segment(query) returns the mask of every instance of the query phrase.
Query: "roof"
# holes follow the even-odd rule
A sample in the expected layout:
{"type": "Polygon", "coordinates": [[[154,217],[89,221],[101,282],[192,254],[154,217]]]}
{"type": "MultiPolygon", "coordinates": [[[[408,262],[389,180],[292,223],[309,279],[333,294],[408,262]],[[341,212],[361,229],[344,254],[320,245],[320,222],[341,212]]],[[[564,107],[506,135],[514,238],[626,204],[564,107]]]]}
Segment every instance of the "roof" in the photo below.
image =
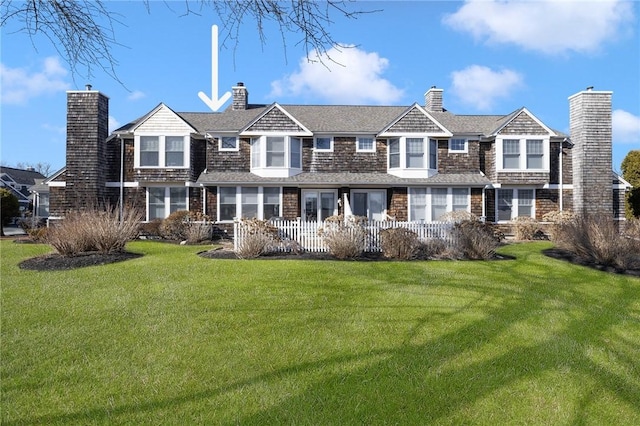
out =
{"type": "Polygon", "coordinates": [[[0,166],[0,174],[6,173],[8,175],[17,183],[23,185],[32,185],[35,183],[35,179],[45,179],[45,176],[38,172],[34,170],[13,168],[12,167],[0,166]]]}
{"type": "Polygon", "coordinates": [[[197,182],[204,185],[219,185],[230,184],[239,185],[243,184],[284,185],[290,184],[295,186],[306,185],[321,185],[325,184],[332,185],[336,184],[349,185],[372,185],[389,187],[398,186],[432,185],[439,186],[462,185],[480,187],[490,184],[490,180],[479,172],[475,173],[440,174],[428,178],[401,178],[385,173],[321,172],[304,172],[291,177],[278,178],[270,177],[261,177],[249,172],[215,172],[204,172],[200,175],[197,182]]]}

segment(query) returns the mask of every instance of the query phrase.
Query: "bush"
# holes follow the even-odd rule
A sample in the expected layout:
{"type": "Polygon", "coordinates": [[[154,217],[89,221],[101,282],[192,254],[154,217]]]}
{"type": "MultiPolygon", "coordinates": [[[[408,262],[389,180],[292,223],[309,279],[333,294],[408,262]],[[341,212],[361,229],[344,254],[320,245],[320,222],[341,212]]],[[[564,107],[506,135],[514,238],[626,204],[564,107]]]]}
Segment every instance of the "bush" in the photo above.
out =
{"type": "Polygon", "coordinates": [[[445,257],[448,250],[448,245],[446,241],[441,239],[429,239],[419,245],[418,250],[418,258],[423,259],[440,258],[445,257]]]}
{"type": "Polygon", "coordinates": [[[367,233],[363,225],[366,221],[366,218],[355,216],[350,216],[344,219],[342,215],[328,217],[324,223],[324,227],[318,231],[319,235],[323,238],[323,242],[327,245],[329,253],[336,258],[342,260],[358,258],[364,250],[365,241],[367,233]]]}
{"type": "Polygon", "coordinates": [[[126,243],[138,235],[138,223],[142,216],[136,209],[125,209],[122,221],[117,210],[109,207],[105,210],[90,210],[69,212],[61,222],[51,227],[46,235],[46,242],[54,247],[57,252],[65,256],[73,256],[88,252],[94,252],[107,253],[123,251],[126,243]]]}
{"type": "Polygon", "coordinates": [[[609,266],[620,269],[640,269],[640,240],[633,238],[629,238],[619,233],[617,225],[611,217],[592,215],[578,218],[562,226],[562,239],[558,241],[558,245],[576,254],[584,260],[605,266],[609,266]]]}
{"type": "Polygon", "coordinates": [[[465,211],[460,210],[458,211],[454,211],[448,212],[444,214],[440,217],[439,221],[451,223],[457,223],[465,221],[479,221],[479,218],[475,214],[465,211]]]}
{"type": "Polygon", "coordinates": [[[565,226],[566,225],[576,220],[576,217],[574,213],[570,211],[554,211],[547,213],[542,217],[543,221],[552,223],[547,227],[548,234],[551,240],[556,242],[562,240],[563,238],[565,226]]]}
{"type": "Polygon", "coordinates": [[[533,240],[541,232],[539,223],[534,219],[530,217],[523,216],[519,216],[513,220],[514,230],[514,238],[521,241],[524,240],[533,240]]]}
{"type": "Polygon", "coordinates": [[[184,210],[180,210],[172,213],[165,219],[160,222],[158,230],[160,236],[165,239],[177,241],[185,241],[189,244],[196,244],[207,240],[211,240],[213,226],[209,217],[198,212],[191,212],[184,210]]]}
{"type": "Polygon", "coordinates": [[[381,230],[380,235],[382,253],[385,257],[400,260],[410,260],[416,258],[419,249],[421,245],[418,235],[414,232],[408,229],[400,227],[381,230]]]}
{"type": "Polygon", "coordinates": [[[454,241],[452,252],[455,257],[470,259],[488,260],[494,257],[496,249],[500,243],[500,239],[494,229],[490,224],[485,223],[474,220],[466,220],[455,224],[452,231],[454,241]]]}
{"type": "Polygon", "coordinates": [[[237,257],[244,259],[255,258],[272,251],[273,247],[279,242],[278,229],[272,225],[267,221],[255,219],[242,219],[238,225],[239,234],[234,237],[239,238],[237,248],[235,252],[237,257]]]}
{"type": "Polygon", "coordinates": [[[161,237],[169,240],[180,241],[186,240],[187,236],[187,223],[189,219],[189,211],[183,210],[179,210],[172,213],[161,222],[159,229],[161,237]]]}
{"type": "Polygon", "coordinates": [[[160,228],[162,224],[162,219],[155,219],[145,223],[140,224],[139,233],[147,237],[154,237],[161,238],[161,233],[160,228]]]}

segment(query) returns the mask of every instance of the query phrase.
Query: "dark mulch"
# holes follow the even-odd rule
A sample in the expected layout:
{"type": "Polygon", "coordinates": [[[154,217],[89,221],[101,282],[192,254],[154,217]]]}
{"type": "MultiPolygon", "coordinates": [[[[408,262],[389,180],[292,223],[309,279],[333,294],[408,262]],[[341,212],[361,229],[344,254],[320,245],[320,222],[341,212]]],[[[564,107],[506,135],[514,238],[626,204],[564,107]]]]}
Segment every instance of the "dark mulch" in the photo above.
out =
{"type": "Polygon", "coordinates": [[[50,271],[67,270],[91,266],[102,265],[124,261],[141,257],[143,255],[124,251],[126,252],[102,253],[93,252],[81,254],[76,256],[63,256],[59,254],[50,254],[25,260],[18,265],[22,269],[42,271],[50,271]]]}
{"type": "Polygon", "coordinates": [[[565,261],[575,264],[588,267],[602,271],[612,273],[628,275],[640,277],[640,269],[623,269],[596,263],[588,259],[585,259],[570,251],[558,248],[551,248],[542,251],[546,256],[565,261]]]}

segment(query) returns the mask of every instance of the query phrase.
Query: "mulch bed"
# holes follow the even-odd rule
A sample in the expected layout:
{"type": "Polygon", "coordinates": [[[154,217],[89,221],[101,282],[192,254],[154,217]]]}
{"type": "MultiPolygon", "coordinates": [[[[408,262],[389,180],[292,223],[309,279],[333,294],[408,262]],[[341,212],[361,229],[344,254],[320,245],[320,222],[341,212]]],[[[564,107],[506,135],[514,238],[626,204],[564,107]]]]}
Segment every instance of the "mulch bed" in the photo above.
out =
{"type": "Polygon", "coordinates": [[[575,264],[588,267],[606,272],[640,277],[640,269],[622,269],[599,264],[580,257],[571,251],[558,248],[551,248],[542,251],[546,256],[565,261],[575,264]]]}
{"type": "Polygon", "coordinates": [[[25,260],[18,265],[22,269],[41,271],[52,271],[67,270],[91,266],[101,265],[120,262],[141,257],[143,255],[124,251],[126,252],[104,253],[99,253],[95,252],[85,253],[75,256],[63,256],[59,254],[50,254],[25,260]]]}

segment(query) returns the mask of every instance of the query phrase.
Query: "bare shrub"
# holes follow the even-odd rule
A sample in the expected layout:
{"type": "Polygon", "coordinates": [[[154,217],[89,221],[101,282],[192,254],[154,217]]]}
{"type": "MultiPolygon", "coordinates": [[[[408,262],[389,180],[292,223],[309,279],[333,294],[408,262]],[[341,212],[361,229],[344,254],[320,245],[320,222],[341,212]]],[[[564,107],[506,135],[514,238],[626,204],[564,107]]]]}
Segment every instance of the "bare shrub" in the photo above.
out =
{"type": "Polygon", "coordinates": [[[96,252],[106,253],[123,251],[126,243],[138,235],[138,223],[141,218],[139,211],[135,209],[124,209],[122,218],[120,218],[117,209],[109,207],[105,210],[99,210],[95,209],[69,212],[61,222],[50,228],[46,235],[46,242],[51,245],[59,253],[65,256],[74,256],[86,252],[96,252]]]}
{"type": "Polygon", "coordinates": [[[448,245],[446,241],[442,239],[437,238],[435,239],[429,239],[420,244],[418,248],[418,258],[423,259],[441,258],[446,257],[449,249],[448,245]]]}
{"type": "Polygon", "coordinates": [[[162,224],[162,219],[154,219],[148,222],[141,223],[139,227],[139,231],[140,235],[143,235],[149,237],[161,237],[160,228],[162,224]]]}
{"type": "Polygon", "coordinates": [[[189,211],[185,210],[179,210],[172,213],[166,218],[162,222],[159,228],[160,234],[162,237],[169,240],[182,241],[187,239],[187,223],[189,219],[189,211]]]}
{"type": "Polygon", "coordinates": [[[577,218],[563,226],[563,237],[557,244],[586,260],[604,266],[609,266],[621,269],[635,269],[640,268],[640,244],[638,240],[621,235],[616,224],[611,217],[594,215],[577,218]]]}
{"type": "Polygon", "coordinates": [[[627,237],[635,239],[640,241],[640,218],[634,218],[626,220],[625,227],[625,234],[627,237]]]}
{"type": "Polygon", "coordinates": [[[524,216],[519,216],[513,220],[514,230],[514,238],[521,241],[526,240],[533,240],[537,234],[541,231],[539,223],[534,219],[530,217],[524,216]]]}
{"type": "Polygon", "coordinates": [[[355,216],[350,216],[344,219],[342,215],[329,217],[325,220],[324,225],[318,232],[327,246],[330,254],[336,258],[342,260],[358,258],[363,253],[367,233],[364,225],[366,218],[355,216]]]}
{"type": "Polygon", "coordinates": [[[278,229],[267,221],[256,219],[244,219],[240,221],[238,228],[240,234],[235,237],[240,239],[235,250],[236,256],[242,259],[256,258],[271,251],[278,242],[278,229]]]}
{"type": "Polygon", "coordinates": [[[496,233],[493,227],[489,224],[472,220],[456,223],[452,231],[454,243],[452,249],[452,255],[460,258],[488,260],[495,256],[495,250],[500,243],[500,239],[496,237],[496,233]]]}
{"type": "Polygon", "coordinates": [[[421,245],[418,235],[414,232],[406,228],[399,227],[399,228],[384,229],[380,231],[381,247],[383,255],[388,258],[403,260],[410,260],[416,258],[419,249],[421,245]]]}
{"type": "Polygon", "coordinates": [[[551,240],[557,242],[563,240],[565,236],[564,233],[565,229],[565,225],[569,224],[577,219],[574,213],[570,211],[562,210],[564,211],[553,211],[545,214],[542,218],[544,222],[550,222],[550,224],[547,228],[547,231],[551,240]]]}
{"type": "Polygon", "coordinates": [[[440,216],[439,221],[450,223],[457,223],[465,221],[479,221],[479,217],[474,214],[467,211],[457,210],[459,211],[451,211],[444,214],[440,216]]]}

